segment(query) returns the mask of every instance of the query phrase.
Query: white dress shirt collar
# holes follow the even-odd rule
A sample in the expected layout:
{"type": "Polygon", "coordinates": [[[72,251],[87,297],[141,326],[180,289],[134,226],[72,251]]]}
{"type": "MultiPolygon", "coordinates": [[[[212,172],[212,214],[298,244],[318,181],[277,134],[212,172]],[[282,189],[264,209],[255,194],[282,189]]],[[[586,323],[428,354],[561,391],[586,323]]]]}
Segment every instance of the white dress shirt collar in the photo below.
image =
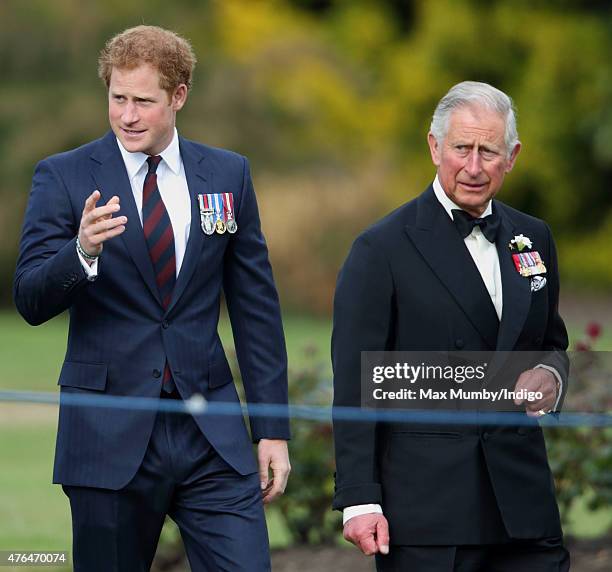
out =
{"type": "MultiPolygon", "coordinates": [[[[140,152],[129,152],[124,148],[119,139],[116,140],[123,159],[130,181],[139,172],[148,158],[147,154],[140,152]]],[[[168,146],[159,154],[162,158],[163,162],[171,169],[174,174],[179,174],[181,165],[181,160],[179,143],[177,131],[175,127],[172,140],[168,146]]]]}
{"type": "MultiPolygon", "coordinates": [[[[439,180],[438,176],[437,174],[433,182],[433,187],[435,195],[439,202],[440,202],[451,219],[453,221],[452,209],[461,209],[461,207],[457,206],[448,196],[445,192],[439,180]]],[[[481,216],[481,218],[486,216],[492,214],[492,208],[491,201],[489,201],[485,210],[481,216]]]]}

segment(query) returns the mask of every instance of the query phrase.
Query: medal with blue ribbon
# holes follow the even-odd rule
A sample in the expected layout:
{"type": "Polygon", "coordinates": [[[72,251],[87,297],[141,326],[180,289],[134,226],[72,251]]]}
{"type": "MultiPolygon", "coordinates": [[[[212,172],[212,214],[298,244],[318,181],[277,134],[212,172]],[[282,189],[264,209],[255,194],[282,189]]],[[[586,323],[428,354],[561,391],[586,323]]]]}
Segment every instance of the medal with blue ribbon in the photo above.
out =
{"type": "Polygon", "coordinates": [[[219,194],[213,194],[212,197],[214,202],[215,220],[215,229],[218,234],[222,234],[226,232],[226,225],[224,219],[225,215],[222,196],[219,194]]]}

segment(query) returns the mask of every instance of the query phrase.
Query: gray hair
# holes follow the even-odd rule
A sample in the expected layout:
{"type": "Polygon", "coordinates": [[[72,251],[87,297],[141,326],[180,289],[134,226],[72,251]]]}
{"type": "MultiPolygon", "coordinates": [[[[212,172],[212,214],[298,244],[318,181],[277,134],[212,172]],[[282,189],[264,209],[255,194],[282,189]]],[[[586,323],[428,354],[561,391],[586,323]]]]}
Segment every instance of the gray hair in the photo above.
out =
{"type": "Polygon", "coordinates": [[[516,121],[515,109],[511,98],[500,90],[486,83],[471,81],[464,81],[452,87],[440,101],[435,109],[431,123],[430,130],[438,143],[442,142],[447,135],[451,113],[457,108],[470,105],[481,105],[500,114],[505,120],[506,124],[504,138],[508,156],[510,155],[515,146],[519,142],[516,121]]]}

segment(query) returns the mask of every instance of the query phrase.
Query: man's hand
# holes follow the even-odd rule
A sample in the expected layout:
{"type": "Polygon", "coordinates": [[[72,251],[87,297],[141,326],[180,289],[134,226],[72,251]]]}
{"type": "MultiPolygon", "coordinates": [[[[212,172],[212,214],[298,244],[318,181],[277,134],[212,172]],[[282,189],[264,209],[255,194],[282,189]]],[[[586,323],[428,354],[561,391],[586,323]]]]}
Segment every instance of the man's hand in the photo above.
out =
{"type": "Polygon", "coordinates": [[[524,399],[514,399],[516,405],[525,404],[526,412],[529,417],[537,417],[541,415],[540,411],[549,412],[554,407],[557,397],[557,381],[553,373],[544,368],[535,368],[524,371],[519,377],[515,387],[515,391],[523,390],[526,392],[542,392],[542,399],[531,401],[524,399]]]}
{"type": "Polygon", "coordinates": [[[384,555],[389,553],[389,529],[387,520],[381,513],[370,513],[368,514],[360,515],[349,519],[344,526],[343,535],[345,539],[354,544],[366,555],[372,555],[379,552],[384,555]]]}
{"type": "Polygon", "coordinates": [[[260,480],[263,498],[265,505],[284,493],[291,468],[289,460],[287,442],[284,440],[260,439],[258,446],[258,459],[260,480]],[[272,479],[269,478],[269,468],[272,472],[272,479]]]}
{"type": "Polygon", "coordinates": [[[99,191],[95,190],[86,200],[82,215],[78,236],[81,247],[88,254],[92,256],[98,256],[101,252],[105,241],[118,235],[124,232],[127,217],[123,216],[113,218],[113,214],[119,211],[120,207],[119,201],[119,197],[114,196],[103,206],[95,207],[101,195],[99,191]]]}

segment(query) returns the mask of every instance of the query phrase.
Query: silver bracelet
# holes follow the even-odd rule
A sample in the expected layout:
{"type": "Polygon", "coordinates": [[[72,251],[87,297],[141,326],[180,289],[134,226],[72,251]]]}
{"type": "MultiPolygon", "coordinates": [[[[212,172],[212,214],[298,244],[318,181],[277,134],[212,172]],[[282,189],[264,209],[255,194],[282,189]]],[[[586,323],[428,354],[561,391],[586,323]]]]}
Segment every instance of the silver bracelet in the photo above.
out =
{"type": "Polygon", "coordinates": [[[93,256],[93,255],[88,254],[82,247],[79,239],[77,235],[76,244],[76,248],[78,253],[87,261],[88,261],[92,262],[97,260],[98,259],[98,255],[93,256]]]}

